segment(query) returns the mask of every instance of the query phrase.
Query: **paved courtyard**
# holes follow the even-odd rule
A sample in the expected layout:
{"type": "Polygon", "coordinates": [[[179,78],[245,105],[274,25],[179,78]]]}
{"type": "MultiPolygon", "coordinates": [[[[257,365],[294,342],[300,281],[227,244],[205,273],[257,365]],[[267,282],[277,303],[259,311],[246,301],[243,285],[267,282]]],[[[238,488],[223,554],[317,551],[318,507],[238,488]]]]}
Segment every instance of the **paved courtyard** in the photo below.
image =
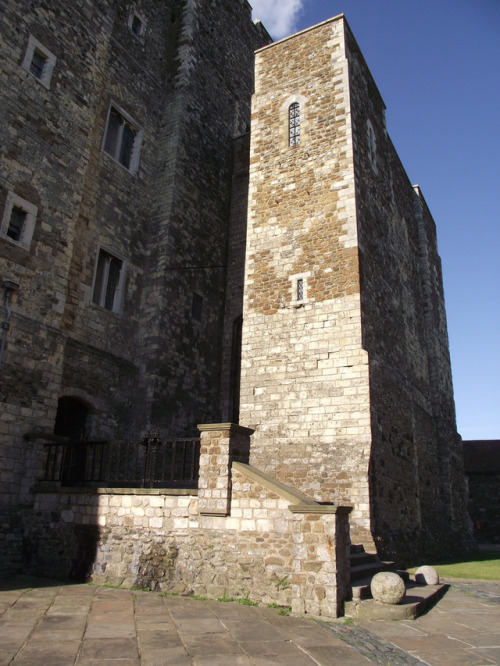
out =
{"type": "Polygon", "coordinates": [[[92,666],[159,666],[165,664],[201,666],[241,666],[279,664],[290,666],[361,666],[373,663],[386,666],[426,664],[433,666],[483,666],[500,663],[500,583],[458,583],[453,585],[433,609],[415,621],[368,621],[319,623],[311,619],[279,615],[276,609],[161,595],[157,593],[95,587],[90,585],[69,584],[28,577],[17,577],[0,581],[0,666],[11,664],[27,666],[92,666]]]}

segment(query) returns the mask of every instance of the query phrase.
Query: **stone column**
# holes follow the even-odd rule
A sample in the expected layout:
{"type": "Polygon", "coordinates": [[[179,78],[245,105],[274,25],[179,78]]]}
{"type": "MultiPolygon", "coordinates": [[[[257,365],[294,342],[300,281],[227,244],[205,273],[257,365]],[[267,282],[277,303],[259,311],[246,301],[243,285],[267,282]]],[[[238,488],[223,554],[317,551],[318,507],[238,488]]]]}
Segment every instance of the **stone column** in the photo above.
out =
{"type": "Polygon", "coordinates": [[[299,533],[294,536],[294,556],[292,580],[292,609],[295,613],[334,617],[343,616],[343,604],[346,597],[350,580],[349,557],[349,517],[352,507],[327,505],[293,505],[288,508],[292,513],[303,514],[299,533]]]}
{"type": "Polygon", "coordinates": [[[231,465],[233,461],[248,463],[250,446],[250,437],[254,431],[250,429],[231,423],[197,425],[201,435],[198,493],[199,501],[199,511],[201,515],[224,516],[230,515],[231,481],[231,465]]]}

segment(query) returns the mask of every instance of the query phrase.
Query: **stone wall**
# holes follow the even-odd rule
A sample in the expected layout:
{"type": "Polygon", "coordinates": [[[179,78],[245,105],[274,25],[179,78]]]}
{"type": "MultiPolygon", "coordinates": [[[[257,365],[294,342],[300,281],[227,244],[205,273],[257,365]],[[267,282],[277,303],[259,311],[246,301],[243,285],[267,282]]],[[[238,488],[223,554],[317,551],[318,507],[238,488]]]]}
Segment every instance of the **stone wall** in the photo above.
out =
{"type": "Polygon", "coordinates": [[[488,475],[476,474],[468,476],[469,500],[469,514],[472,521],[475,537],[479,543],[490,544],[500,544],[500,473],[493,473],[488,475]]]}
{"type": "Polygon", "coordinates": [[[72,395],[84,401],[94,414],[94,436],[121,435],[130,427],[132,392],[137,373],[134,357],[139,287],[143,266],[144,247],[139,238],[146,235],[151,198],[148,182],[156,170],[156,135],[162,102],[163,66],[166,37],[162,25],[170,23],[169,3],[141,2],[141,10],[148,18],[148,39],[141,43],[128,28],[129,12],[114,2],[33,3],[24,11],[21,2],[4,2],[1,37],[2,61],[2,155],[0,172],[1,204],[10,190],[38,207],[31,247],[25,248],[5,237],[0,238],[0,276],[12,278],[21,285],[12,302],[12,316],[2,368],[1,402],[6,406],[0,417],[3,457],[14,462],[1,473],[2,502],[28,501],[27,491],[37,474],[36,445],[23,440],[24,433],[34,431],[52,433],[59,396],[72,395]],[[143,131],[140,171],[131,173],[101,149],[111,101],[129,114],[143,131]],[[124,259],[126,297],[120,312],[111,312],[92,303],[92,289],[99,246],[124,259]],[[56,61],[48,89],[22,66],[30,34],[54,54],[56,61]]]}
{"type": "Polygon", "coordinates": [[[492,544],[500,544],[500,440],[468,440],[462,442],[465,472],[468,484],[469,504],[468,509],[475,537],[479,543],[492,544]]]}
{"type": "Polygon", "coordinates": [[[29,489],[40,475],[40,440],[24,440],[26,432],[52,434],[59,397],[74,397],[89,408],[85,434],[94,439],[140,437],[148,427],[161,427],[168,436],[192,434],[198,421],[219,419],[222,323],[226,272],[227,235],[234,137],[248,130],[253,79],[253,49],[271,41],[263,27],[252,22],[250,5],[244,1],[191,2],[140,0],[129,6],[116,0],[30,3],[5,0],[0,29],[1,111],[0,220],[10,191],[37,207],[33,238],[28,249],[4,235],[0,236],[0,277],[14,280],[21,286],[11,300],[12,318],[2,365],[0,429],[0,504],[31,501],[29,489]],[[129,169],[103,149],[110,105],[130,121],[142,137],[138,168],[129,169]],[[101,248],[122,261],[122,302],[112,309],[94,303],[93,293],[98,255],[101,248]],[[56,57],[48,87],[22,65],[31,35],[56,57]],[[201,322],[192,317],[193,292],[203,298],[201,322]],[[143,33],[136,35],[130,27],[134,14],[141,20],[143,33]]]}
{"type": "Polygon", "coordinates": [[[226,282],[229,217],[230,212],[234,138],[247,131],[250,120],[250,105],[254,84],[254,49],[271,40],[264,30],[252,23],[250,6],[246,1],[220,0],[216,2],[187,2],[183,8],[178,51],[171,77],[167,81],[165,103],[159,128],[158,145],[162,159],[151,186],[156,195],[151,213],[154,233],[149,240],[146,282],[141,305],[141,344],[138,350],[144,373],[141,407],[148,415],[152,427],[167,428],[172,436],[196,434],[196,423],[220,421],[220,386],[223,326],[226,282]],[[202,298],[202,311],[199,319],[192,316],[193,293],[202,298]]]}
{"type": "Polygon", "coordinates": [[[389,138],[385,125],[385,106],[350,30],[346,34],[349,69],[358,216],[363,347],[368,353],[369,363],[372,442],[370,461],[370,490],[372,506],[372,528],[380,554],[408,562],[411,558],[438,557],[467,546],[469,539],[461,448],[456,426],[440,258],[438,254],[435,224],[419,189],[412,187],[389,138]]]}
{"type": "Polygon", "coordinates": [[[221,451],[228,441],[230,451],[241,451],[244,435],[241,428],[226,424],[205,429],[202,434],[201,479],[206,479],[208,492],[231,489],[222,511],[207,504],[207,491],[199,497],[193,491],[143,490],[113,490],[44,492],[36,495],[34,515],[25,523],[25,549],[31,555],[26,570],[41,575],[90,579],[94,582],[162,590],[183,594],[205,595],[215,599],[224,595],[250,598],[254,601],[290,605],[295,612],[334,617],[341,613],[349,582],[349,539],[348,508],[320,505],[243,463],[233,462],[221,451]]]}

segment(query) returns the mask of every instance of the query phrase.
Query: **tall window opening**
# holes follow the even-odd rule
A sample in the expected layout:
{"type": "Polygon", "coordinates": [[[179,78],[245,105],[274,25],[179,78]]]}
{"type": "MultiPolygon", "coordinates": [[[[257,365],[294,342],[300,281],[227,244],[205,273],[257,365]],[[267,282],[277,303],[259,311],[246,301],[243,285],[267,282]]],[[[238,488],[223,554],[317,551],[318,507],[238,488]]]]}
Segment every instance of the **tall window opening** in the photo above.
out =
{"type": "Polygon", "coordinates": [[[93,296],[93,302],[98,305],[113,312],[117,312],[121,309],[123,278],[123,263],[120,259],[101,249],[98,257],[94,287],[93,296]]]}
{"type": "Polygon", "coordinates": [[[48,59],[38,51],[34,51],[32,59],[30,65],[30,71],[37,79],[42,79],[44,68],[48,59]]]}
{"type": "Polygon", "coordinates": [[[17,206],[13,206],[11,213],[8,227],[7,232],[7,236],[11,238],[15,241],[20,241],[22,237],[22,234],[26,219],[28,213],[21,208],[17,206]]]}
{"type": "Polygon", "coordinates": [[[290,105],[289,110],[289,145],[291,146],[300,145],[300,125],[301,121],[300,114],[300,104],[297,102],[295,102],[290,105]]]}
{"type": "Polygon", "coordinates": [[[137,170],[139,159],[139,154],[141,139],[141,133],[137,126],[127,117],[113,106],[111,106],[106,127],[103,150],[126,168],[133,173],[137,170]]]}

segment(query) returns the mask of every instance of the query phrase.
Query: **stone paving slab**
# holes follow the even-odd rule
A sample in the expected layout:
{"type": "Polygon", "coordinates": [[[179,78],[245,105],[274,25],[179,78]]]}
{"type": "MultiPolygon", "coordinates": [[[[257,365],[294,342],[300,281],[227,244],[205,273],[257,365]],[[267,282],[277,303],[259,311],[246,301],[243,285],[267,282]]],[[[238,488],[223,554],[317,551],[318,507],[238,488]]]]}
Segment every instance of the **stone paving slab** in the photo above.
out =
{"type": "Polygon", "coordinates": [[[363,620],[322,622],[302,617],[281,616],[273,609],[162,595],[156,593],[76,585],[25,577],[0,581],[0,666],[107,666],[156,666],[174,664],[178,666],[258,666],[262,665],[305,666],[365,666],[370,663],[388,666],[446,665],[487,666],[500,663],[500,584],[477,583],[453,583],[443,599],[426,614],[417,619],[397,622],[363,620]]]}

